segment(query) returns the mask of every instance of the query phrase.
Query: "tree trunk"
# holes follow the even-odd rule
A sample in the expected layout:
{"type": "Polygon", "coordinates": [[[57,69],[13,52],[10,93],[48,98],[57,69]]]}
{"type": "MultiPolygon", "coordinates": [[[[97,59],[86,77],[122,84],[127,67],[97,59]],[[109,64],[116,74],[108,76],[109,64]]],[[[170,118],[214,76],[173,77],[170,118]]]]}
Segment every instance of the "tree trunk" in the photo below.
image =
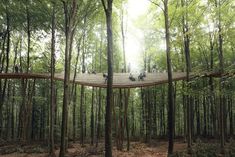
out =
{"type": "Polygon", "coordinates": [[[75,144],[76,138],[76,110],[77,96],[77,83],[74,88],[76,89],[74,89],[73,102],[73,141],[75,144]]]}
{"type": "Polygon", "coordinates": [[[233,100],[234,99],[230,98],[230,137],[233,138],[234,134],[234,123],[233,110],[233,100]]]}
{"type": "MultiPolygon", "coordinates": [[[[80,105],[80,123],[81,127],[80,132],[80,143],[83,147],[84,145],[84,112],[83,114],[84,110],[84,87],[82,84],[81,88],[81,92],[80,105]]],[[[85,73],[86,69],[85,68],[85,53],[86,49],[85,45],[86,31],[84,27],[83,37],[82,35],[83,45],[82,60],[82,73],[85,73]]],[[[86,16],[84,19],[84,23],[86,23],[86,16]]]]}
{"type": "Polygon", "coordinates": [[[121,150],[120,151],[123,149],[123,145],[124,131],[124,120],[123,115],[124,99],[122,89],[119,89],[119,115],[118,120],[119,118],[118,123],[118,130],[117,141],[118,139],[117,146],[117,150],[121,150]]]}
{"type": "Polygon", "coordinates": [[[168,77],[168,103],[169,107],[168,114],[168,129],[169,141],[168,150],[168,154],[171,155],[173,154],[173,149],[174,139],[173,141],[174,135],[174,100],[173,94],[174,92],[172,80],[172,69],[171,62],[170,45],[170,38],[169,25],[168,8],[168,0],[164,0],[164,10],[165,28],[166,46],[167,65],[168,77]]]}
{"type": "Polygon", "coordinates": [[[53,5],[52,12],[52,25],[51,32],[52,30],[51,47],[51,96],[50,113],[50,151],[49,153],[51,157],[55,157],[54,144],[54,131],[55,107],[55,83],[54,79],[55,69],[55,2],[51,5],[53,5]]]}
{"type": "Polygon", "coordinates": [[[153,130],[153,135],[155,139],[157,136],[157,95],[156,88],[157,90],[156,85],[153,89],[153,99],[154,97],[153,102],[154,100],[153,105],[153,128],[152,126],[153,130]]]}
{"type": "Polygon", "coordinates": [[[144,134],[145,119],[144,104],[144,95],[145,91],[142,87],[141,90],[141,120],[140,124],[141,122],[140,127],[140,135],[143,136],[144,134]]]}
{"type": "Polygon", "coordinates": [[[94,86],[92,89],[92,97],[91,112],[91,145],[95,144],[94,143],[94,86]]]}
{"type": "MultiPolygon", "coordinates": [[[[3,59],[1,60],[0,61],[2,61],[1,72],[3,71],[4,66],[5,54],[4,56],[5,46],[5,39],[7,36],[7,40],[6,57],[6,62],[5,73],[9,72],[8,71],[9,64],[10,48],[10,19],[8,11],[8,7],[7,6],[6,12],[6,16],[7,22],[6,20],[7,26],[7,30],[5,35],[4,36],[4,40],[2,50],[2,52],[1,57],[3,54],[3,59]]],[[[0,126],[3,126],[3,113],[2,109],[4,102],[6,91],[7,83],[7,79],[4,79],[4,83],[3,88],[2,90],[2,82],[0,79],[0,88],[1,86],[0,91],[1,89],[0,94],[0,99],[1,97],[0,104],[0,126]]],[[[0,138],[2,134],[2,127],[0,127],[0,138]]]]}
{"type": "Polygon", "coordinates": [[[78,62],[80,54],[80,50],[82,37],[81,37],[78,42],[77,44],[78,50],[77,48],[77,53],[75,66],[73,80],[72,88],[71,93],[72,96],[73,94],[73,142],[75,142],[76,138],[76,111],[77,95],[77,85],[75,83],[76,76],[77,74],[78,62]]]}
{"type": "Polygon", "coordinates": [[[113,0],[107,0],[107,5],[105,1],[106,0],[101,0],[103,5],[106,17],[107,33],[107,54],[108,60],[107,58],[108,70],[107,91],[106,100],[106,104],[105,123],[105,157],[112,157],[112,144],[111,121],[112,117],[111,112],[113,89],[112,91],[113,77],[113,43],[112,24],[112,6],[113,0]]]}
{"type": "MultiPolygon", "coordinates": [[[[100,131],[101,115],[101,98],[102,100],[101,95],[101,88],[99,88],[98,93],[98,98],[99,96],[98,103],[98,107],[97,120],[96,135],[96,148],[98,145],[100,135],[100,131]]],[[[99,51],[99,72],[101,72],[102,68],[102,51],[103,51],[102,49],[103,45],[102,47],[103,41],[103,35],[102,30],[103,26],[103,22],[101,20],[101,31],[100,29],[101,37],[99,51]]]]}
{"type": "MultiPolygon", "coordinates": [[[[185,60],[186,62],[186,75],[187,85],[187,89],[188,91],[190,87],[189,83],[190,79],[189,76],[191,71],[191,67],[190,50],[190,39],[188,34],[189,30],[188,21],[188,2],[183,0],[181,2],[182,7],[186,7],[186,12],[183,16],[182,19],[183,25],[184,43],[185,60]]],[[[186,94],[186,98],[187,106],[186,108],[187,112],[187,123],[188,145],[188,153],[190,154],[192,150],[192,123],[191,125],[192,119],[192,100],[191,96],[187,95],[186,94]]]]}
{"type": "Polygon", "coordinates": [[[65,156],[66,149],[67,133],[67,125],[68,113],[68,109],[67,107],[69,103],[69,91],[70,71],[71,55],[72,45],[73,35],[75,27],[76,18],[77,8],[77,2],[78,1],[74,0],[71,2],[71,6],[70,8],[68,2],[65,2],[63,1],[64,12],[65,20],[65,38],[66,36],[65,45],[65,65],[64,80],[64,84],[63,103],[62,117],[61,134],[61,138],[60,155],[58,156],[63,157],[65,156]]]}
{"type": "Polygon", "coordinates": [[[131,104],[132,104],[131,108],[132,120],[132,127],[131,134],[132,138],[135,138],[135,118],[134,105],[134,100],[133,99],[131,104]]]}
{"type": "Polygon", "coordinates": [[[126,61],[125,46],[125,35],[124,20],[124,9],[122,4],[121,15],[121,27],[122,41],[123,56],[124,70],[123,68],[124,72],[126,72],[126,61]]]}
{"type": "Polygon", "coordinates": [[[26,8],[26,12],[27,16],[26,14],[27,20],[27,32],[28,40],[27,38],[28,42],[28,46],[27,44],[28,48],[27,53],[27,67],[26,71],[28,74],[30,67],[30,48],[31,44],[30,46],[31,42],[31,27],[30,29],[31,25],[30,26],[31,22],[31,20],[30,16],[31,18],[29,11],[29,6],[28,5],[29,1],[27,0],[26,8]]]}
{"type": "Polygon", "coordinates": [[[124,128],[126,128],[127,143],[127,151],[129,151],[130,147],[130,143],[129,130],[128,115],[128,106],[130,93],[130,89],[126,90],[127,89],[123,89],[126,91],[124,91],[125,99],[125,104],[124,117],[125,123],[124,128]]]}
{"type": "MultiPolygon", "coordinates": [[[[214,91],[213,78],[211,77],[209,78],[210,92],[210,98],[211,112],[212,118],[211,116],[212,120],[212,136],[215,137],[217,133],[216,128],[216,119],[215,104],[214,100],[215,98],[214,91]]],[[[210,39],[210,71],[213,71],[214,65],[214,42],[212,38],[212,34],[211,33],[209,37],[210,39]]]]}
{"type": "Polygon", "coordinates": [[[84,116],[83,111],[84,107],[83,109],[84,104],[83,106],[84,102],[84,87],[82,84],[81,88],[81,92],[80,103],[80,126],[81,124],[80,131],[80,143],[83,147],[84,143],[84,116]]]}
{"type": "MultiPolygon", "coordinates": [[[[220,135],[221,153],[224,154],[225,136],[225,126],[226,126],[224,118],[224,99],[225,99],[222,93],[224,88],[223,81],[224,81],[222,77],[220,80],[219,88],[220,94],[219,104],[219,108],[220,114],[219,112],[220,119],[219,117],[220,125],[220,135]]],[[[224,70],[223,47],[222,27],[221,24],[221,0],[219,0],[218,5],[216,0],[216,8],[218,7],[219,9],[218,14],[218,35],[219,33],[218,41],[219,49],[218,47],[219,60],[220,70],[219,68],[220,73],[222,73],[223,75],[224,70]]]]}
{"type": "Polygon", "coordinates": [[[98,145],[100,135],[100,131],[101,117],[101,98],[102,100],[101,95],[101,88],[99,88],[99,95],[98,110],[98,116],[97,125],[97,129],[96,144],[96,148],[98,145]]]}

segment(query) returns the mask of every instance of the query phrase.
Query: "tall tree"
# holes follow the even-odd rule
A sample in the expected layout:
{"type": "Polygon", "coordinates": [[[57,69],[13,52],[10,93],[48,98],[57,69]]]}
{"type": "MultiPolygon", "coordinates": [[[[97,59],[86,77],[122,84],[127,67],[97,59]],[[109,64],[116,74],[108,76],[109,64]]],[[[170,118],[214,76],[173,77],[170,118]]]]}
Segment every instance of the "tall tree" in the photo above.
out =
{"type": "Polygon", "coordinates": [[[124,4],[122,1],[122,5],[121,8],[122,6],[121,11],[121,27],[122,41],[123,56],[123,62],[124,64],[123,71],[126,72],[126,55],[125,48],[126,34],[126,25],[124,23],[124,11],[125,9],[124,4]]]}
{"type": "MultiPolygon", "coordinates": [[[[4,4],[4,9],[6,17],[6,31],[2,34],[4,34],[3,37],[4,41],[3,42],[1,56],[0,58],[2,58],[1,63],[1,72],[2,72],[4,68],[4,64],[5,56],[6,56],[6,63],[5,72],[6,74],[8,71],[10,51],[11,33],[10,22],[9,6],[9,2],[6,2],[6,4],[4,4]],[[5,41],[7,41],[6,46],[6,55],[5,54],[4,55],[5,49],[5,41]],[[2,56],[3,54],[3,58],[2,56]]],[[[4,102],[5,96],[6,96],[7,84],[8,80],[6,79],[4,79],[3,88],[2,87],[2,80],[0,80],[0,99],[1,97],[0,104],[0,125],[3,126],[3,115],[2,110],[4,102]]],[[[0,128],[0,136],[2,132],[2,128],[0,128]]]]}
{"type": "Polygon", "coordinates": [[[66,0],[68,1],[63,1],[62,0],[64,9],[65,27],[65,52],[64,77],[64,82],[63,101],[62,119],[61,132],[61,136],[60,157],[64,157],[65,156],[66,146],[65,139],[67,135],[67,124],[68,114],[69,94],[69,90],[70,72],[71,56],[73,37],[75,29],[76,21],[77,7],[77,0],[71,0],[73,1],[66,0]]]}
{"type": "Polygon", "coordinates": [[[150,0],[153,4],[159,7],[163,12],[164,16],[165,34],[166,52],[167,67],[168,79],[168,156],[170,156],[173,154],[174,138],[174,129],[175,125],[174,110],[174,90],[172,78],[172,73],[171,56],[171,52],[170,33],[170,25],[172,21],[171,22],[169,18],[169,14],[168,7],[169,7],[168,0],[162,0],[163,4],[163,7],[157,3],[153,1],[150,0]]]}
{"type": "Polygon", "coordinates": [[[105,12],[106,18],[107,36],[107,54],[108,74],[107,87],[106,104],[105,123],[105,156],[108,157],[112,157],[112,147],[111,120],[111,114],[112,98],[113,92],[112,88],[113,80],[113,42],[112,23],[112,6],[113,0],[101,0],[105,12]]]}
{"type": "MultiPolygon", "coordinates": [[[[101,114],[101,103],[102,97],[101,92],[101,88],[99,88],[98,97],[99,97],[98,104],[98,112],[97,119],[96,138],[96,148],[98,145],[100,134],[100,130],[101,114]]],[[[101,35],[100,43],[99,52],[99,72],[101,72],[102,68],[102,58],[103,42],[103,35],[102,30],[103,26],[103,22],[101,21],[100,33],[101,35]]]]}
{"type": "Polygon", "coordinates": [[[165,0],[163,1],[164,5],[164,11],[165,29],[166,48],[167,63],[168,79],[168,107],[169,105],[168,114],[168,135],[169,139],[168,150],[168,156],[172,155],[173,153],[173,148],[174,140],[173,142],[174,134],[174,100],[174,95],[172,79],[172,71],[170,47],[170,25],[168,11],[168,0],[165,0]]]}
{"type": "MultiPolygon", "coordinates": [[[[183,33],[184,50],[185,56],[186,66],[185,64],[186,70],[186,78],[188,87],[187,89],[188,91],[189,86],[191,67],[190,50],[190,39],[189,34],[188,17],[188,3],[190,3],[186,0],[181,0],[181,4],[184,10],[185,10],[182,17],[183,33]]],[[[188,149],[189,153],[191,153],[192,139],[192,106],[191,108],[192,104],[191,97],[188,95],[186,95],[186,99],[187,105],[186,109],[187,111],[187,135],[188,149]]]]}
{"type": "Polygon", "coordinates": [[[55,1],[52,1],[52,13],[51,29],[52,33],[51,42],[51,96],[50,113],[50,155],[51,157],[55,157],[54,146],[54,128],[55,110],[55,83],[54,79],[55,71],[55,24],[55,1]]]}
{"type": "MultiPolygon", "coordinates": [[[[219,61],[219,65],[220,69],[219,70],[222,75],[224,72],[224,65],[223,48],[223,42],[222,29],[221,22],[222,24],[221,13],[221,7],[222,3],[221,0],[215,0],[215,5],[217,9],[218,7],[218,16],[217,20],[218,32],[218,49],[219,61]]],[[[221,149],[221,153],[224,153],[225,137],[225,122],[226,122],[224,117],[225,111],[224,112],[225,100],[224,95],[222,93],[224,87],[223,78],[221,78],[220,81],[219,89],[220,91],[219,106],[220,116],[219,120],[220,124],[220,135],[221,149]]]]}

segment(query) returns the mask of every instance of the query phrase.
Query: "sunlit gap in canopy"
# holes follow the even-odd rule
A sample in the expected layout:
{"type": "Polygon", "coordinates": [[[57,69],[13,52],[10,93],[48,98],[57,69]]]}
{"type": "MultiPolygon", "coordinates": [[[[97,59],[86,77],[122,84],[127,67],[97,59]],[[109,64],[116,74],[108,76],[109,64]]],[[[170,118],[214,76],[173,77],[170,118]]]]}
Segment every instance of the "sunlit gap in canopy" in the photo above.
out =
{"type": "Polygon", "coordinates": [[[143,60],[144,42],[143,44],[144,31],[138,28],[134,24],[134,23],[137,18],[145,13],[146,13],[150,3],[148,0],[128,0],[127,6],[126,7],[127,11],[127,15],[124,15],[124,23],[128,24],[127,25],[126,29],[127,28],[125,36],[126,36],[125,46],[126,56],[126,63],[128,68],[130,65],[131,72],[137,72],[141,70],[142,69],[141,64],[141,63],[143,60]]]}

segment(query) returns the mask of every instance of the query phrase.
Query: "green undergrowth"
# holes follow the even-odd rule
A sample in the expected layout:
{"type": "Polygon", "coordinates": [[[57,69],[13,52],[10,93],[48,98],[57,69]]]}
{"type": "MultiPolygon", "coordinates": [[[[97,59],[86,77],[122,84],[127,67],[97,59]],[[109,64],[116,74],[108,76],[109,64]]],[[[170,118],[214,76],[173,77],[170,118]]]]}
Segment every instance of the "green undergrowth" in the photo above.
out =
{"type": "Polygon", "coordinates": [[[176,151],[172,157],[235,157],[235,141],[231,141],[228,143],[226,143],[225,149],[223,154],[221,154],[220,144],[216,142],[210,142],[206,143],[204,142],[198,141],[193,145],[191,154],[188,153],[188,150],[178,151],[176,151]]]}

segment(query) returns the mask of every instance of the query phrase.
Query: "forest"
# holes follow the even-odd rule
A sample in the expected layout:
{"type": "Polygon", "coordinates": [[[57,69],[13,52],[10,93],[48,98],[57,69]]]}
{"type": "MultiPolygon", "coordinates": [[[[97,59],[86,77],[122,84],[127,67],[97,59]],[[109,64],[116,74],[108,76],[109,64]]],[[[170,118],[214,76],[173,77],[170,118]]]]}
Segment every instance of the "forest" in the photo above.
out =
{"type": "Polygon", "coordinates": [[[94,156],[117,157],[235,157],[235,28],[235,0],[230,0],[0,0],[0,157],[81,157],[94,156]]]}

